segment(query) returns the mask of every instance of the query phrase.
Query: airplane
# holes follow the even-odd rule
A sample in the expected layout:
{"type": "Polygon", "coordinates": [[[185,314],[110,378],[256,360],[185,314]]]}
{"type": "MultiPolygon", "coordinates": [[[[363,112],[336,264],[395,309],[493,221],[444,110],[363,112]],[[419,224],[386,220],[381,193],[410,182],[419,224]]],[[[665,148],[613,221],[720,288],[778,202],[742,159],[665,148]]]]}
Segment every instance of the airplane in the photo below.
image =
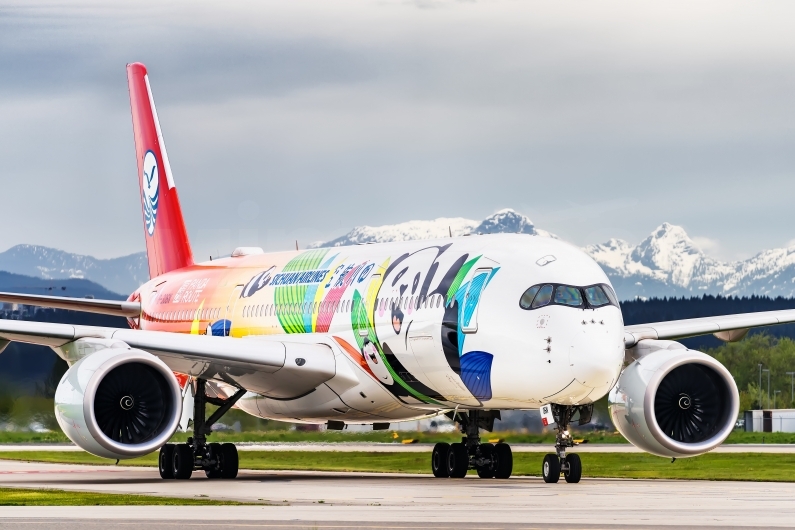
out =
{"type": "Polygon", "coordinates": [[[613,286],[600,266],[579,248],[556,239],[519,234],[484,235],[267,253],[257,247],[239,247],[228,257],[198,263],[194,260],[145,65],[133,62],[127,69],[150,280],[122,301],[0,293],[0,301],[126,317],[130,329],[0,320],[0,352],[11,340],[49,346],[70,365],[55,391],[55,416],[64,433],[79,447],[102,458],[128,459],[159,451],[159,474],[164,479],[189,479],[196,470],[210,478],[233,479],[239,472],[236,446],[207,442],[213,425],[233,406],[260,418],[327,425],[330,430],[361,423],[385,430],[391,423],[448,414],[462,433],[461,443],[436,443],[429,464],[435,478],[461,478],[474,469],[480,478],[507,479],[512,475],[512,451],[507,443],[483,443],[480,431],[491,431],[502,410],[540,409],[545,423],[556,428],[554,451],[543,457],[540,470],[546,483],[581,481],[582,467],[569,426],[589,423],[595,401],[607,395],[612,422],[626,439],[646,452],[673,459],[704,454],[721,444],[734,428],[739,408],[738,389],[729,371],[709,355],[687,348],[675,340],[710,333],[725,341],[741,340],[750,328],[795,322],[795,309],[625,326],[613,286]],[[188,443],[167,443],[178,428],[190,426],[188,443]],[[208,418],[207,403],[219,407],[208,418]]]}

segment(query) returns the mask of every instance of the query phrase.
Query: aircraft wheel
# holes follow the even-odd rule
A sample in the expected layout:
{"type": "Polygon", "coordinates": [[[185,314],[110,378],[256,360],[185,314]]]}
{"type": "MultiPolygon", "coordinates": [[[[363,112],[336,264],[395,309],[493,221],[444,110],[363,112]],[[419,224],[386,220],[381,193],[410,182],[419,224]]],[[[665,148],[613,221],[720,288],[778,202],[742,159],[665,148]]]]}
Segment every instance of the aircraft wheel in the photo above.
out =
{"type": "Polygon", "coordinates": [[[172,463],[173,462],[174,444],[166,444],[160,448],[159,457],[159,472],[162,479],[174,479],[174,471],[172,463]]]}
{"type": "Polygon", "coordinates": [[[450,445],[447,443],[436,443],[433,449],[431,464],[433,475],[438,478],[445,478],[450,476],[447,467],[448,456],[450,449],[450,445]]]}
{"type": "Polygon", "coordinates": [[[543,460],[542,471],[543,478],[546,483],[557,483],[559,480],[561,471],[560,460],[556,454],[546,454],[543,460]]]}
{"type": "Polygon", "coordinates": [[[172,462],[173,475],[175,479],[189,479],[192,475],[194,464],[194,456],[192,447],[187,444],[176,444],[174,447],[172,462]]]}
{"type": "Polygon", "coordinates": [[[238,452],[235,445],[231,443],[225,443],[220,446],[221,462],[221,466],[220,477],[226,479],[233,479],[237,477],[239,464],[238,452]]]}
{"type": "Polygon", "coordinates": [[[212,479],[221,478],[221,443],[211,443],[207,445],[210,458],[216,460],[216,464],[211,468],[205,469],[205,473],[208,479],[212,479]]]}
{"type": "Polygon", "coordinates": [[[493,468],[494,470],[494,477],[500,479],[508,479],[512,473],[512,464],[513,466],[512,452],[509,444],[499,443],[494,446],[493,456],[494,460],[493,468]]]}
{"type": "Polygon", "coordinates": [[[447,462],[447,470],[450,477],[455,478],[461,478],[465,477],[469,466],[469,457],[467,447],[462,443],[454,443],[450,445],[447,462]]]}
{"type": "Polygon", "coordinates": [[[479,445],[480,451],[480,456],[489,462],[485,465],[476,467],[477,473],[480,478],[493,478],[495,475],[494,456],[494,446],[489,443],[484,443],[479,445]]]}
{"type": "Polygon", "coordinates": [[[564,476],[567,483],[577,483],[580,481],[582,473],[582,468],[580,456],[574,453],[566,455],[567,468],[564,472],[564,476]]]}

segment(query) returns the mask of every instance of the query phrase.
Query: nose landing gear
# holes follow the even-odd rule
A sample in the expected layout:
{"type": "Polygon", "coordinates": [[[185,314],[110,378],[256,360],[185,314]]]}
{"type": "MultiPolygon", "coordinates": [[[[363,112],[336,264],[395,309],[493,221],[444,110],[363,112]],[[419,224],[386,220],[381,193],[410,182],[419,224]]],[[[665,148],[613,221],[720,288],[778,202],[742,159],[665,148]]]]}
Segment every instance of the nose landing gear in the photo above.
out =
{"type": "Polygon", "coordinates": [[[499,411],[488,411],[472,410],[467,413],[448,414],[453,420],[457,422],[464,437],[460,443],[437,443],[432,451],[431,466],[434,477],[441,478],[449,477],[456,478],[463,478],[470,469],[476,470],[479,478],[494,478],[505,479],[509,478],[512,472],[512,453],[509,445],[504,443],[482,443],[479,434],[480,427],[490,432],[493,428],[494,420],[500,418],[499,411]]]}
{"type": "Polygon", "coordinates": [[[197,378],[194,405],[193,434],[186,444],[167,444],[161,447],[159,457],[159,471],[162,479],[189,479],[194,470],[204,470],[207,478],[236,478],[238,471],[238,454],[235,445],[230,443],[207,443],[206,438],[212,431],[212,425],[220,419],[247,391],[241,389],[228,399],[220,399],[206,395],[206,380],[197,378]],[[210,417],[206,418],[206,403],[210,403],[219,407],[210,417]]]}
{"type": "Polygon", "coordinates": [[[557,483],[562,473],[567,483],[578,483],[582,475],[582,466],[580,456],[574,453],[566,454],[566,449],[576,445],[569,431],[569,424],[574,416],[579,413],[579,426],[590,422],[593,410],[593,404],[574,406],[568,406],[552,404],[552,411],[555,419],[558,432],[556,438],[555,448],[556,454],[546,454],[542,464],[542,475],[545,483],[557,483]]]}

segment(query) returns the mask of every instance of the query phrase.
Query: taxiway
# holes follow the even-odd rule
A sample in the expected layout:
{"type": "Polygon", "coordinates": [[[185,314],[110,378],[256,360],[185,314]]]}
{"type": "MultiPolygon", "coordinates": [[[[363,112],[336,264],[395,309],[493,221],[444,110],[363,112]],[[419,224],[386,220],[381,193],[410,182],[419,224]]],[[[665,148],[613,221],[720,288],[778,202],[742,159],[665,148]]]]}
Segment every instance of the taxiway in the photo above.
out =
{"type": "Polygon", "coordinates": [[[225,528],[388,528],[392,529],[501,528],[656,528],[734,527],[749,528],[792,527],[795,520],[795,483],[771,483],[598,479],[583,479],[582,483],[546,485],[540,478],[520,477],[503,480],[485,480],[472,476],[462,479],[436,479],[430,476],[360,473],[242,471],[235,481],[210,480],[197,476],[187,481],[161,481],[155,468],[88,466],[0,461],[0,486],[91,491],[232,500],[255,503],[251,506],[44,507],[0,507],[0,528],[29,528],[94,529],[113,521],[114,526],[125,527],[132,524],[194,529],[225,528]]]}

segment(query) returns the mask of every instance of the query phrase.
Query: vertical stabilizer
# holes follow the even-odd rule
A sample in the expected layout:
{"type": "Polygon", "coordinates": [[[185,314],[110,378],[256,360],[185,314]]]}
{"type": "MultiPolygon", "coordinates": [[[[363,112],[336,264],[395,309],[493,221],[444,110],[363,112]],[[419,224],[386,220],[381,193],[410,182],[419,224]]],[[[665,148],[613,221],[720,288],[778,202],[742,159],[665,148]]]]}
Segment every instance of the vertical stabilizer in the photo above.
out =
{"type": "Polygon", "coordinates": [[[127,64],[127,69],[143,215],[150,278],[193,264],[193,257],[159,122],[146,69],[142,63],[127,64]]]}

